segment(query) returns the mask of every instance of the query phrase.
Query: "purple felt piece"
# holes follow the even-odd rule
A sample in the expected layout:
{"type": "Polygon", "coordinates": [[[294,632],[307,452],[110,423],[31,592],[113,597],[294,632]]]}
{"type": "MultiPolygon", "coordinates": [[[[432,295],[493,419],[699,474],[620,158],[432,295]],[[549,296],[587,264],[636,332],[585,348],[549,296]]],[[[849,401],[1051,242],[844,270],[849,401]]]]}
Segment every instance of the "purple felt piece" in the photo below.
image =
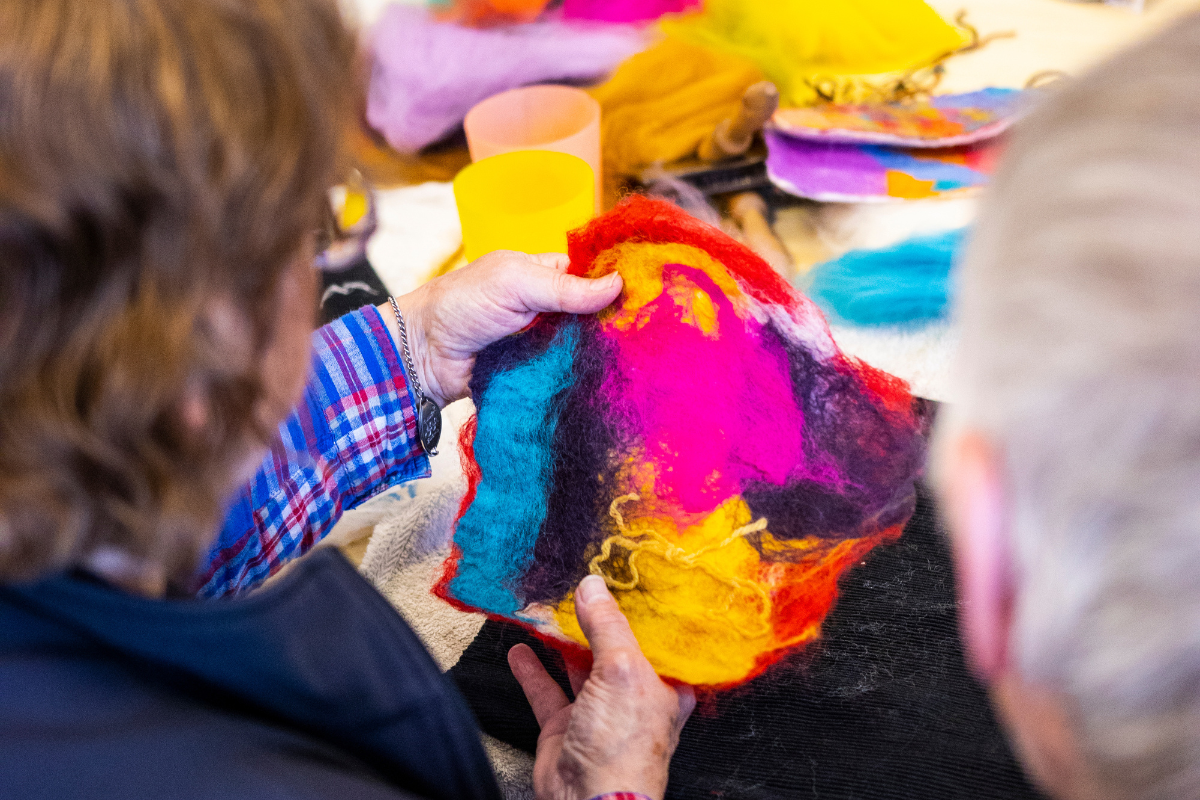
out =
{"type": "Polygon", "coordinates": [[[976,189],[986,185],[1000,150],[998,140],[992,140],[965,147],[938,149],[921,148],[911,149],[864,144],[840,144],[810,141],[786,135],[774,130],[765,130],[765,136],[769,152],[766,166],[769,179],[782,190],[795,195],[825,202],[873,202],[934,197],[976,189]]]}
{"type": "Polygon", "coordinates": [[[590,80],[601,77],[648,44],[646,32],[632,26],[574,24],[555,20],[497,28],[477,29],[437,21],[423,8],[393,4],[387,8],[371,33],[370,46],[373,62],[368,95],[367,120],[398,151],[413,152],[444,137],[461,123],[467,111],[477,103],[499,92],[537,82],[590,80]]]}
{"type": "Polygon", "coordinates": [[[887,195],[886,172],[880,169],[879,163],[860,148],[849,146],[793,140],[771,131],[766,131],[769,153],[767,168],[773,181],[789,192],[803,196],[808,187],[819,187],[824,194],[856,197],[866,194],[887,195]]]}

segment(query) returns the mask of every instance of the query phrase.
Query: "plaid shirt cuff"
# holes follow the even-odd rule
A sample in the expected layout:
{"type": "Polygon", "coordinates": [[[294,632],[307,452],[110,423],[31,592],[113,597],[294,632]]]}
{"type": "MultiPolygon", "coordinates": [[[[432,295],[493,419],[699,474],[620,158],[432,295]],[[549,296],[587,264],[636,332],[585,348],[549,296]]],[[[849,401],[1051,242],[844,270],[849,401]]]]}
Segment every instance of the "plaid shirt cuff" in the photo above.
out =
{"type": "Polygon", "coordinates": [[[254,478],[239,492],[228,513],[223,528],[199,577],[199,595],[219,596],[254,588],[292,558],[304,553],[328,533],[344,511],[393,486],[431,474],[429,460],[420,445],[416,427],[415,401],[394,343],[376,307],[368,306],[346,315],[319,329],[314,335],[313,365],[303,399],[295,412],[281,424],[278,437],[254,478]]]}

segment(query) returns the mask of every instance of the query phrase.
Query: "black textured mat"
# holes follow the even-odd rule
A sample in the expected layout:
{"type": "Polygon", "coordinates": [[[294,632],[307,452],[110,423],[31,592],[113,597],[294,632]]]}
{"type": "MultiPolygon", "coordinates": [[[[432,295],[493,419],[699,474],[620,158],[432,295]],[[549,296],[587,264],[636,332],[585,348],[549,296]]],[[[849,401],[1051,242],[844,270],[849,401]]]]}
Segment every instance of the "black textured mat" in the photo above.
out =
{"type": "Polygon", "coordinates": [[[343,315],[366,305],[378,305],[387,301],[388,293],[386,288],[373,267],[364,257],[337,271],[326,271],[321,273],[321,286],[320,311],[318,317],[319,324],[323,325],[343,315]]]}
{"type": "MultiPolygon", "coordinates": [[[[959,638],[950,553],[929,494],[922,487],[916,512],[898,543],[876,549],[864,563],[844,575],[839,601],[825,621],[823,639],[731,694],[705,702],[688,722],[672,765],[668,798],[810,798],[824,800],[979,800],[1041,797],[1027,783],[992,713],[984,691],[967,671],[959,638]]],[[[519,642],[530,643],[549,666],[561,661],[517,625],[488,621],[450,672],[487,733],[532,753],[539,728],[506,662],[507,649],[519,642]]]]}

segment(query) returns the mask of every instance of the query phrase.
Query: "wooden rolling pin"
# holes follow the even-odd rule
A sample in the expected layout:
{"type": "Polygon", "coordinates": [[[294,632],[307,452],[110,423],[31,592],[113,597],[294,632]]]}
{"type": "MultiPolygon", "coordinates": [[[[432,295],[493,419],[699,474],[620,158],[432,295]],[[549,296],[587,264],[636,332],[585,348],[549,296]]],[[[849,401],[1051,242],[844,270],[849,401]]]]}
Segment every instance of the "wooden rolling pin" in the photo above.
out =
{"type": "Polygon", "coordinates": [[[741,229],[743,242],[770,264],[776,271],[789,280],[793,278],[795,273],[795,266],[786,248],[775,233],[768,220],[768,208],[763,198],[757,192],[744,192],[735,195],[729,199],[729,213],[741,229]]]}
{"type": "Polygon", "coordinates": [[[768,81],[762,81],[747,88],[743,95],[740,106],[735,116],[718,123],[711,136],[703,141],[698,150],[699,159],[706,162],[713,162],[742,155],[750,148],[755,135],[771,118],[778,106],[779,94],[775,85],[768,81]]]}

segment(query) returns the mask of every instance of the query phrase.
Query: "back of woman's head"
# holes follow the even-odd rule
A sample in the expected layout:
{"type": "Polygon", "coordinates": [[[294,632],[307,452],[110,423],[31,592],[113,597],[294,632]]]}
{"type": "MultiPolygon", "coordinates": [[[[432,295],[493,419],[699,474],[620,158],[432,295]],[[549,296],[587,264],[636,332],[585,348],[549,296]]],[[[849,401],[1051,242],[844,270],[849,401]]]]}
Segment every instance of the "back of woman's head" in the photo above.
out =
{"type": "Polygon", "coordinates": [[[262,395],[260,359],[275,329],[275,289],[320,220],[321,205],[339,167],[340,145],[354,93],[354,42],[330,0],[40,0],[0,4],[0,580],[24,579],[78,563],[101,548],[113,548],[179,575],[191,568],[206,533],[214,530],[236,461],[266,435],[252,411],[262,395]]]}

